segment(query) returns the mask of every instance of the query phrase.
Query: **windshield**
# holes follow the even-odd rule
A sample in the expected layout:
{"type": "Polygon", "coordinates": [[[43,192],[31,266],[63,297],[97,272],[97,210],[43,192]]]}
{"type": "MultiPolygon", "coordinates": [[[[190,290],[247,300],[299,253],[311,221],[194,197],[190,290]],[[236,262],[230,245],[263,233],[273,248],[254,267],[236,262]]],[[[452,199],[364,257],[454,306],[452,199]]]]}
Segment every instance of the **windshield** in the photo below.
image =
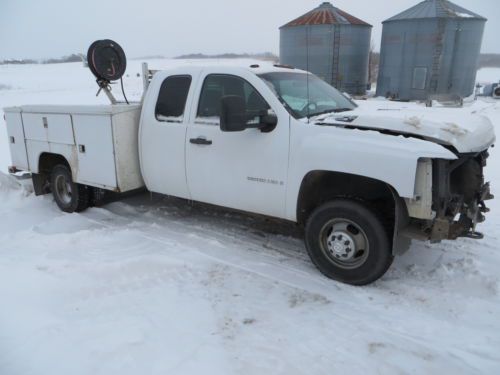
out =
{"type": "Polygon", "coordinates": [[[354,103],[343,95],[336,89],[314,75],[310,74],[287,72],[277,72],[259,75],[259,77],[267,83],[287,109],[291,115],[298,119],[307,117],[309,118],[323,114],[353,110],[356,106],[354,103]]]}

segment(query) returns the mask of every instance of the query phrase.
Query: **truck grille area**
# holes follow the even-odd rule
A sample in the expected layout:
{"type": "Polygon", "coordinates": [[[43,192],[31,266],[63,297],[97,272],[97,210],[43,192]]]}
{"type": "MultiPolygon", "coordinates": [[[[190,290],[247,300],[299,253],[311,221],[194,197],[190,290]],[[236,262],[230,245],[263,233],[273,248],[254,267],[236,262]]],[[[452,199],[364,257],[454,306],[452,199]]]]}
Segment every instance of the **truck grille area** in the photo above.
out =
{"type": "Polygon", "coordinates": [[[451,161],[438,159],[433,161],[433,209],[436,213],[436,219],[429,223],[427,230],[431,241],[437,242],[446,239],[455,239],[461,237],[482,238],[481,234],[475,231],[476,225],[486,220],[484,214],[490,210],[486,206],[485,201],[493,198],[490,192],[489,183],[485,183],[483,171],[488,158],[488,151],[477,154],[461,154],[457,160],[451,161]]]}

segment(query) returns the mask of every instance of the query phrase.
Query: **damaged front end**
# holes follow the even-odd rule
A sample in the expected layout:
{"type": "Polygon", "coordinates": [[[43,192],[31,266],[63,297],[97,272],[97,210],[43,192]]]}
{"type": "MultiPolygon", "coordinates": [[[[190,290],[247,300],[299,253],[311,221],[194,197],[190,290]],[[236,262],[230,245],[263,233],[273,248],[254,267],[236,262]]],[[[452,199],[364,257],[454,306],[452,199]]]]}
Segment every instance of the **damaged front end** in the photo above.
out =
{"type": "Polygon", "coordinates": [[[483,235],[476,231],[476,225],[485,221],[485,213],[489,212],[485,202],[494,198],[490,191],[490,183],[485,183],[483,171],[489,155],[487,151],[474,154],[459,154],[457,160],[449,160],[435,159],[429,162],[429,178],[432,182],[432,199],[429,199],[429,212],[433,213],[426,219],[412,218],[407,232],[412,233],[411,237],[438,242],[445,240],[454,240],[461,237],[466,237],[476,239],[482,239],[483,235]]]}

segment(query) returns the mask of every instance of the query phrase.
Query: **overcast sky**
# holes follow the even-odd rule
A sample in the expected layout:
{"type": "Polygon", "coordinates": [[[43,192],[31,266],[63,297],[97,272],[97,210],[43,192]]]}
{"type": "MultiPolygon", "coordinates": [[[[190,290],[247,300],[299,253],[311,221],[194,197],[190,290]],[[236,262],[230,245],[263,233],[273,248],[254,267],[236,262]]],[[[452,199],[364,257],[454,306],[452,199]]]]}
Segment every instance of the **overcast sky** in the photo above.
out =
{"type": "MultiPolygon", "coordinates": [[[[211,54],[227,52],[279,52],[279,27],[320,4],[322,0],[250,0],[246,1],[230,0],[0,0],[0,59],[13,58],[40,58],[57,57],[76,52],[85,52],[92,41],[109,37],[121,43],[129,57],[160,55],[171,57],[187,53],[202,53],[211,54]]],[[[334,5],[374,25],[372,37],[377,50],[381,39],[382,21],[416,4],[419,0],[336,0],[334,5]]],[[[455,3],[488,18],[483,45],[483,52],[500,52],[498,25],[500,21],[500,0],[454,0],[455,3]]]]}

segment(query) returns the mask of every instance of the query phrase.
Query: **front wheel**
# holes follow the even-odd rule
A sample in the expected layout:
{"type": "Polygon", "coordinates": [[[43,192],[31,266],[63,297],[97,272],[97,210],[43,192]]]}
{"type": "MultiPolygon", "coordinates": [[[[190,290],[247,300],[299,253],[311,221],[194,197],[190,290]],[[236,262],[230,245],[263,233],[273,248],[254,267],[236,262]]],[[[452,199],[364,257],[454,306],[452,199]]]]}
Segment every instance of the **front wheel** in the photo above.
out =
{"type": "Polygon", "coordinates": [[[311,260],[325,276],[352,285],[368,285],[383,276],[392,263],[393,259],[392,251],[387,231],[381,219],[368,206],[353,200],[340,199],[322,205],[313,212],[306,225],[305,242],[311,260]]]}
{"type": "Polygon", "coordinates": [[[87,186],[81,185],[73,182],[70,169],[64,165],[58,165],[53,168],[51,175],[51,191],[58,206],[62,211],[70,213],[84,211],[89,205],[89,190],[87,186]]]}

